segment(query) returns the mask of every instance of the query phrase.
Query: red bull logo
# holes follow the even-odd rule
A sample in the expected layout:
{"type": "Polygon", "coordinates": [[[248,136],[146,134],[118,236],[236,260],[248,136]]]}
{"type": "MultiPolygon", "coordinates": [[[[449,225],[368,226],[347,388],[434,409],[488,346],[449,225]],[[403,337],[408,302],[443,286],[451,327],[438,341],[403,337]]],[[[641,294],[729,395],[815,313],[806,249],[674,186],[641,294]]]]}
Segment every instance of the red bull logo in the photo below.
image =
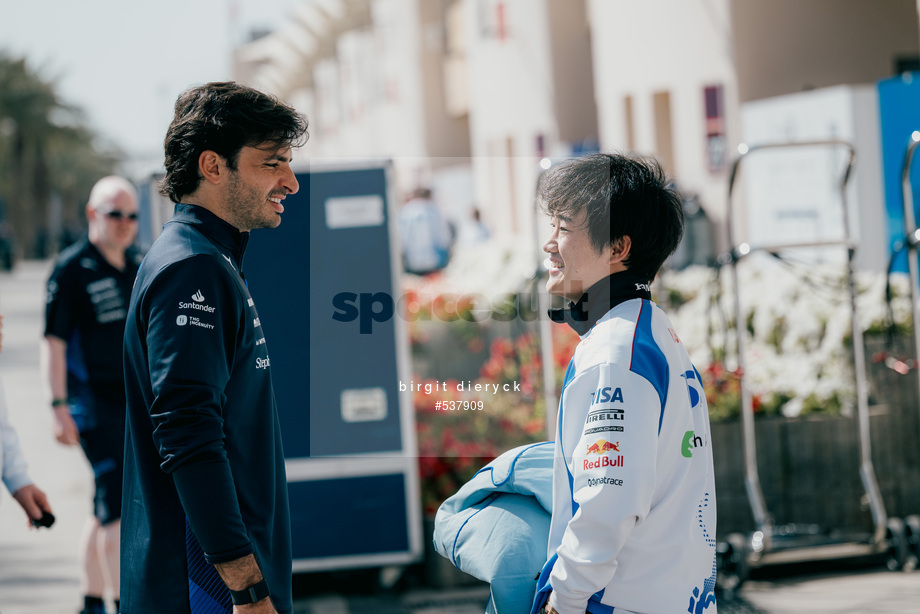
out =
{"type": "Polygon", "coordinates": [[[624,467],[624,457],[620,454],[614,458],[604,455],[592,461],[588,460],[584,460],[584,470],[604,468],[607,467],[624,467]]]}
{"type": "Polygon", "coordinates": [[[606,467],[623,467],[623,455],[612,458],[604,454],[607,452],[620,452],[619,447],[620,442],[613,443],[600,439],[587,447],[587,454],[597,454],[601,457],[593,461],[588,460],[584,460],[584,470],[606,467]]]}
{"type": "Polygon", "coordinates": [[[619,442],[613,443],[607,441],[603,439],[598,439],[595,443],[588,446],[587,450],[587,454],[602,454],[608,451],[620,452],[619,447],[619,442]]]}

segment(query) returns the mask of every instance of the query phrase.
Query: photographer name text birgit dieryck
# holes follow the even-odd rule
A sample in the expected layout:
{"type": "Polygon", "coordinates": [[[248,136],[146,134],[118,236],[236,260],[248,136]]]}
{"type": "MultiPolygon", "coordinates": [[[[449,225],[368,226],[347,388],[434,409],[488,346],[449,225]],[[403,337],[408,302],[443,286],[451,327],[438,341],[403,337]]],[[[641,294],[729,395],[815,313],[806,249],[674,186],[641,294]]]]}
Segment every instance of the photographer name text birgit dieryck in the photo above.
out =
{"type": "MultiPolygon", "coordinates": [[[[496,395],[499,391],[510,392],[520,392],[520,382],[516,381],[502,384],[496,383],[476,383],[460,381],[454,386],[458,392],[490,392],[496,395]]],[[[448,391],[448,382],[427,381],[423,384],[417,384],[410,380],[407,384],[401,381],[399,383],[399,391],[423,392],[430,395],[433,392],[448,391]]]]}

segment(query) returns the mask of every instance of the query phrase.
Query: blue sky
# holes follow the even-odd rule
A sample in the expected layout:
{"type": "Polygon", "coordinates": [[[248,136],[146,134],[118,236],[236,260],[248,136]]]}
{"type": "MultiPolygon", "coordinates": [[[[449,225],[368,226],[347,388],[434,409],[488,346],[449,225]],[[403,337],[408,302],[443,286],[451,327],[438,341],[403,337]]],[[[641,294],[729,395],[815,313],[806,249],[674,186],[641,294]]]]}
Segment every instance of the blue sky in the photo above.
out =
{"type": "Polygon", "coordinates": [[[179,93],[191,85],[231,78],[231,48],[245,39],[252,28],[276,28],[282,26],[292,7],[304,0],[79,0],[0,0],[0,51],[26,57],[43,76],[57,79],[64,99],[84,109],[93,127],[129,155],[128,168],[134,173],[146,173],[157,169],[157,160],[162,158],[162,139],[171,117],[172,104],[179,93]]]}

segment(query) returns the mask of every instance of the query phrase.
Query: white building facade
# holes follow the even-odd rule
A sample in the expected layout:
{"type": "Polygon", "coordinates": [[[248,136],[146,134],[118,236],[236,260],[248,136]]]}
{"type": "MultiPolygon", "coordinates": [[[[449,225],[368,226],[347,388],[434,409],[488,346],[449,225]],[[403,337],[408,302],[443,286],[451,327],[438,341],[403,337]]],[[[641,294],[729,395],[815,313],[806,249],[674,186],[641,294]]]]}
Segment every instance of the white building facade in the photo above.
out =
{"type": "MultiPolygon", "coordinates": [[[[311,158],[394,158],[401,192],[428,184],[448,216],[461,222],[475,206],[496,235],[512,237],[528,249],[538,249],[542,227],[533,205],[541,158],[561,158],[597,150],[633,151],[656,156],[681,190],[695,194],[718,228],[725,216],[727,175],[741,139],[741,106],[747,102],[832,85],[874,83],[918,61],[918,0],[475,0],[306,0],[288,28],[237,50],[237,77],[288,99],[310,117],[312,136],[305,153],[311,158]]],[[[716,240],[724,247],[725,233],[720,228],[716,240]]]]}

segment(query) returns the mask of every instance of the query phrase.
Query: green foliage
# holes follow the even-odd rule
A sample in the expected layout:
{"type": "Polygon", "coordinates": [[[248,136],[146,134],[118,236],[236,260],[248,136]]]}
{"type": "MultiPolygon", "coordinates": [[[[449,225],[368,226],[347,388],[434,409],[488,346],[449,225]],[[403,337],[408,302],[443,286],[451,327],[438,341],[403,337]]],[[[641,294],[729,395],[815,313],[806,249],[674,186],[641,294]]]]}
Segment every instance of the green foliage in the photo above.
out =
{"type": "Polygon", "coordinates": [[[686,295],[679,290],[670,287],[666,289],[666,304],[671,309],[678,309],[692,299],[694,297],[686,295]]]}
{"type": "Polygon", "coordinates": [[[780,316],[774,321],[774,325],[767,336],[766,342],[774,348],[779,353],[781,353],[783,340],[785,337],[787,329],[787,323],[784,316],[780,316]]]}
{"type": "Polygon", "coordinates": [[[864,333],[865,336],[887,336],[889,335],[898,336],[902,335],[909,336],[913,335],[913,328],[910,321],[902,322],[896,322],[892,323],[887,321],[878,320],[871,323],[864,333]]]}
{"type": "Polygon", "coordinates": [[[800,415],[819,414],[827,414],[836,415],[841,413],[842,407],[842,403],[838,393],[834,393],[829,399],[820,399],[814,394],[808,396],[804,401],[800,415]]]}
{"type": "Polygon", "coordinates": [[[119,154],[113,150],[105,151],[86,124],[83,114],[75,107],[64,102],[58,94],[56,81],[41,77],[25,60],[0,54],[0,206],[0,214],[12,227],[15,236],[26,256],[45,255],[36,252],[36,237],[50,233],[50,203],[56,195],[64,205],[63,218],[65,222],[82,221],[82,210],[94,181],[115,171],[119,154]]]}
{"type": "Polygon", "coordinates": [[[786,392],[774,392],[763,399],[760,408],[760,415],[781,415],[782,413],[783,406],[794,398],[792,395],[786,392]]]}
{"type": "MultiPolygon", "coordinates": [[[[721,362],[713,362],[700,373],[708,407],[711,422],[723,422],[736,419],[740,416],[741,408],[741,392],[739,370],[727,370],[721,362]]],[[[764,395],[752,394],[752,401],[754,416],[768,416],[781,414],[783,406],[793,398],[790,394],[783,392],[776,392],[764,395]]]]}

